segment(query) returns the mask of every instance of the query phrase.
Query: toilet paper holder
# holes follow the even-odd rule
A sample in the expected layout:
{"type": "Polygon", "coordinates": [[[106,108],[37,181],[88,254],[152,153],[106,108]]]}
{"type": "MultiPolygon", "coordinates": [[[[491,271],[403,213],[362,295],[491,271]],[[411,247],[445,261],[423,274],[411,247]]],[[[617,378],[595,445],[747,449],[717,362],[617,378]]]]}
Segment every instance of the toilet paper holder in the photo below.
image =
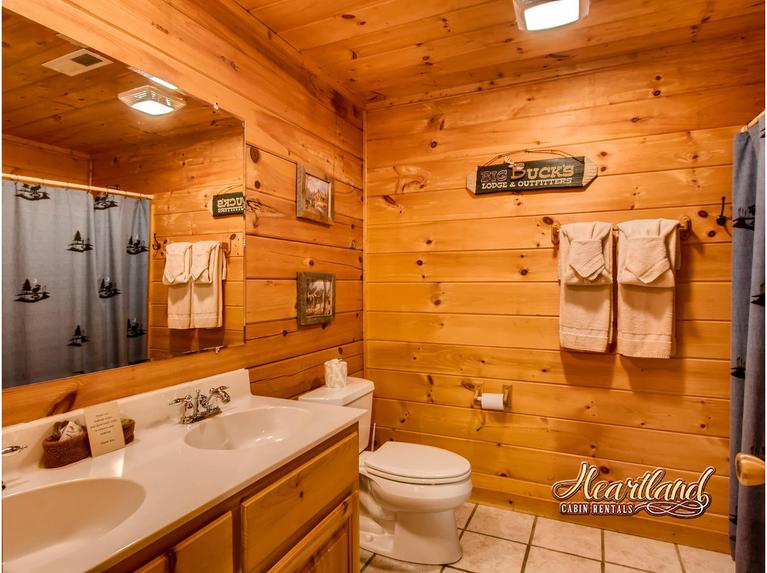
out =
{"type": "MultiPolygon", "coordinates": [[[[502,387],[503,405],[505,411],[510,411],[511,397],[512,385],[508,384],[504,384],[502,387]]],[[[476,383],[474,387],[473,406],[481,408],[481,401],[483,390],[483,383],[476,383]]]]}

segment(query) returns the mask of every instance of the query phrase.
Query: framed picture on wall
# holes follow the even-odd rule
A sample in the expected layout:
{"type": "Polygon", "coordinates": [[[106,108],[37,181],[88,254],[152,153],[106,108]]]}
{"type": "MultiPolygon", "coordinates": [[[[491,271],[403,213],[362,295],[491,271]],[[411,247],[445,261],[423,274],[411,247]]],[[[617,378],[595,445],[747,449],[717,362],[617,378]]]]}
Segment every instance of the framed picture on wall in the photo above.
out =
{"type": "Polygon", "coordinates": [[[335,313],[335,301],[336,291],[335,274],[329,273],[299,272],[297,276],[297,320],[299,325],[306,325],[326,323],[334,319],[335,313]]]}
{"type": "Polygon", "coordinates": [[[332,177],[298,163],[297,172],[296,217],[327,224],[332,224],[334,212],[333,200],[334,190],[332,177]]]}

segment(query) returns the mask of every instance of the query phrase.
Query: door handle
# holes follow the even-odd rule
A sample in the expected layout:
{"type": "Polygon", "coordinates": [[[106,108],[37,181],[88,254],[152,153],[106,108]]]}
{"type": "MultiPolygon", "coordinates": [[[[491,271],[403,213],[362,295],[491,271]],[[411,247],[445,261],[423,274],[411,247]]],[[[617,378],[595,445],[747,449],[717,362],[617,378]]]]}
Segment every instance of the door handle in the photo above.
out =
{"type": "Polygon", "coordinates": [[[740,484],[746,486],[750,486],[761,485],[765,483],[765,461],[755,456],[742,453],[737,453],[735,462],[737,478],[740,484]]]}

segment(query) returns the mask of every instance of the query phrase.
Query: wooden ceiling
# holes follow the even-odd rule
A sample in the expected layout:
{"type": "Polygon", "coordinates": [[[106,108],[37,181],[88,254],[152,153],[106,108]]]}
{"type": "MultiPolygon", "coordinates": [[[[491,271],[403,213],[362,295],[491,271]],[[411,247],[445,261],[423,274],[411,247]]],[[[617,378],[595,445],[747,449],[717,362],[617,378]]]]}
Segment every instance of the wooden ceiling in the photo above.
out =
{"type": "Polygon", "coordinates": [[[44,62],[71,52],[81,47],[59,36],[55,32],[3,9],[3,88],[2,93],[3,133],[26,139],[92,154],[115,148],[153,141],[160,137],[179,137],[206,130],[230,129],[241,122],[226,112],[216,111],[209,104],[185,95],[186,106],[177,112],[164,116],[151,116],[129,108],[117,99],[117,93],[151,83],[147,79],[118,62],[71,77],[42,66],[44,62]]]}
{"type": "Polygon", "coordinates": [[[306,60],[374,106],[425,98],[470,89],[483,89],[541,74],[577,71],[592,62],[709,37],[737,34],[745,28],[764,27],[764,2],[760,0],[686,0],[682,2],[663,0],[591,0],[590,15],[578,23],[558,29],[538,32],[522,32],[516,26],[512,0],[298,0],[236,0],[240,5],[301,53],[306,60]]]}

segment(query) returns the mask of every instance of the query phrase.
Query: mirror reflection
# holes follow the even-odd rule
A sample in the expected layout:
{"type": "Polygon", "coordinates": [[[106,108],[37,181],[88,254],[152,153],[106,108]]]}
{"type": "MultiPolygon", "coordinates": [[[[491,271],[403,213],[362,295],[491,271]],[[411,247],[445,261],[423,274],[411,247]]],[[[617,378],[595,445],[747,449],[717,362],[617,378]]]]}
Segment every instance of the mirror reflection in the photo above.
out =
{"type": "Polygon", "coordinates": [[[3,388],[120,367],[243,342],[243,259],[244,221],[242,213],[212,213],[212,197],[244,191],[244,125],[239,119],[187,93],[147,71],[129,67],[42,26],[3,10],[3,159],[2,206],[3,388]]]}

